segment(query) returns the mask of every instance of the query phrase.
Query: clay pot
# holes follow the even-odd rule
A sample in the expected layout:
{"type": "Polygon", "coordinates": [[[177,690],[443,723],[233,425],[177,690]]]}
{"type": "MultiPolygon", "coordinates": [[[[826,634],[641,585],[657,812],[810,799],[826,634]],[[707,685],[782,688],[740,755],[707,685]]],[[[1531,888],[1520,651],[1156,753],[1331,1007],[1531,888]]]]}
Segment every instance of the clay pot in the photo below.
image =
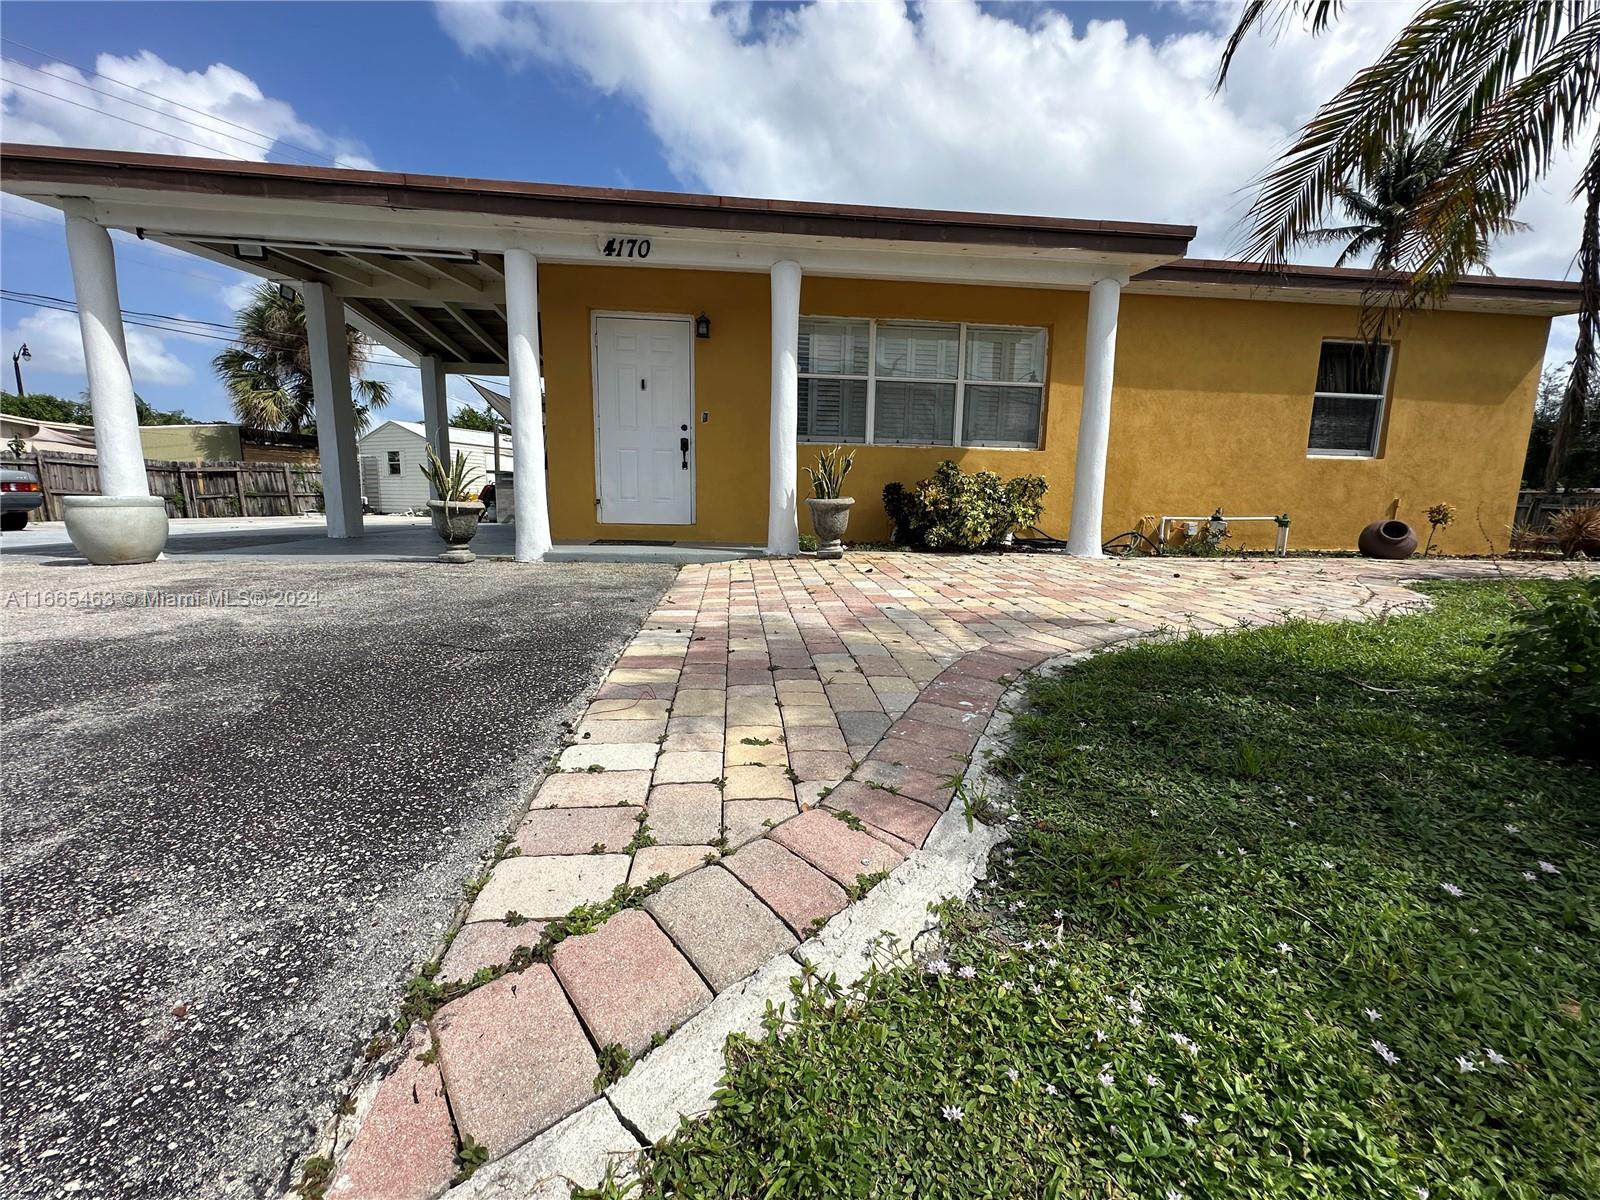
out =
{"type": "Polygon", "coordinates": [[[1397,520],[1378,520],[1364,527],[1358,539],[1358,549],[1363,556],[1374,558],[1400,560],[1407,559],[1415,553],[1418,543],[1417,533],[1405,522],[1397,520]]]}

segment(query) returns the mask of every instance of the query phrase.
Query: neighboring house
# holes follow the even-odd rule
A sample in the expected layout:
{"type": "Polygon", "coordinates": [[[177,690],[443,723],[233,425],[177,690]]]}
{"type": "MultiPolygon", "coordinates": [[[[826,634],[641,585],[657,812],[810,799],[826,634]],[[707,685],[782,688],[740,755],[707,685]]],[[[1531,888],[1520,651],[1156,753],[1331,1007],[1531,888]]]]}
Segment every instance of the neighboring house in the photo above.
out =
{"type": "MultiPolygon", "coordinates": [[[[320,460],[315,435],[288,434],[239,426],[230,422],[201,424],[180,424],[138,427],[142,456],[148,460],[187,462],[217,462],[286,463],[316,468],[320,460]]],[[[29,451],[58,451],[95,454],[94,426],[0,414],[0,443],[20,436],[29,451]]]]}
{"type": "MultiPolygon", "coordinates": [[[[424,506],[429,497],[428,485],[420,469],[426,460],[427,439],[423,423],[388,419],[367,432],[357,441],[364,495],[375,513],[399,513],[424,506]]],[[[449,441],[452,455],[459,450],[480,474],[473,486],[475,492],[491,479],[495,467],[494,434],[450,426],[449,441]]],[[[500,435],[500,470],[511,470],[511,445],[509,436],[500,435]]]]}
{"type": "MultiPolygon", "coordinates": [[[[927,476],[940,461],[1049,480],[1042,527],[1087,554],[1146,515],[1292,514],[1294,546],[1350,548],[1363,525],[1393,512],[1417,525],[1427,505],[1448,501],[1463,514],[1440,538],[1447,551],[1506,546],[1551,317],[1578,309],[1577,284],[1483,276],[1461,279],[1437,310],[1411,315],[1372,357],[1360,354],[1357,307],[1379,278],[1369,271],[1300,266],[1276,270],[1185,257],[1194,226],[704,196],[16,145],[0,148],[3,189],[65,210],[78,278],[114,279],[114,248],[102,228],[120,229],[299,289],[313,325],[346,320],[420,366],[426,428],[441,433],[447,374],[507,375],[514,434],[544,470],[525,469],[501,515],[518,520],[517,557],[539,558],[553,537],[765,543],[770,553],[793,553],[805,521],[806,462],[833,442],[855,446],[853,538],[886,537],[881,488],[927,476]]],[[[360,473],[342,360],[324,336],[317,368],[331,386],[321,430],[330,537],[360,533],[360,473]]],[[[114,324],[109,289],[78,297],[114,324]]]]}
{"type": "Polygon", "coordinates": [[[145,458],[189,462],[280,462],[315,467],[319,461],[315,435],[292,434],[247,427],[234,423],[204,423],[140,426],[140,438],[145,458]]]}
{"type": "Polygon", "coordinates": [[[93,426],[44,420],[0,412],[0,442],[9,443],[14,439],[21,439],[28,452],[48,452],[95,453],[93,426]]]}

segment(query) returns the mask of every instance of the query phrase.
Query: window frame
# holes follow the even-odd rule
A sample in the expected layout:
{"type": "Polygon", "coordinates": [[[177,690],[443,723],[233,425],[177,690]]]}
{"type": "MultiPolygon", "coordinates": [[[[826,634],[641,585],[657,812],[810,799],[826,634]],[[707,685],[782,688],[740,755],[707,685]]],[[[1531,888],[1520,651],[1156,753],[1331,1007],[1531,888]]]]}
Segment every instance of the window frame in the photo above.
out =
{"type": "MultiPolygon", "coordinates": [[[[1328,392],[1318,390],[1314,378],[1311,408],[1308,423],[1306,458],[1375,459],[1379,457],[1388,405],[1396,347],[1394,341],[1381,341],[1386,356],[1380,393],[1328,392]],[[1321,398],[1376,400],[1377,406],[1373,422],[1371,439],[1367,450],[1322,449],[1311,446],[1317,402],[1321,398]]],[[[1318,344],[1317,374],[1320,375],[1323,348],[1329,344],[1362,346],[1369,344],[1359,339],[1323,337],[1318,344]]]]}
{"type": "Polygon", "coordinates": [[[397,450],[391,450],[386,452],[387,475],[392,476],[402,475],[403,471],[403,460],[401,452],[397,450]]]}
{"type": "Polygon", "coordinates": [[[804,313],[800,321],[868,323],[868,375],[797,373],[798,382],[813,379],[863,381],[867,384],[865,435],[861,441],[844,442],[837,438],[818,437],[814,434],[799,436],[797,415],[796,434],[798,444],[876,445],[900,447],[946,449],[969,448],[1039,452],[1043,449],[1049,382],[1050,327],[979,321],[965,322],[909,317],[885,318],[804,313]],[[880,324],[945,326],[957,328],[957,372],[954,378],[937,378],[914,376],[884,376],[883,380],[891,383],[954,386],[955,392],[952,420],[952,437],[949,443],[893,440],[879,442],[875,435],[878,375],[877,353],[880,324]],[[1037,389],[1039,394],[1039,421],[1034,443],[963,440],[966,390],[969,383],[981,386],[1037,389]],[[1041,358],[1042,378],[1036,383],[969,378],[967,357],[970,329],[1015,331],[1042,335],[1041,358]]]}

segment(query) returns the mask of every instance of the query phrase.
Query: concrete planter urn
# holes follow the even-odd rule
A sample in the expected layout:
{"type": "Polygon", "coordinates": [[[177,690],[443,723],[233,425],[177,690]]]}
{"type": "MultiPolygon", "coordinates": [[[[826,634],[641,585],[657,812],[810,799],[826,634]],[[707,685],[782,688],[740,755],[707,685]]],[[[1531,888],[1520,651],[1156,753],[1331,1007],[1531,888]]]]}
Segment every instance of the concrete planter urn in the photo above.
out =
{"type": "Polygon", "coordinates": [[[87,495],[63,497],[65,525],[72,544],[92,565],[121,565],[154,562],[163,550],[169,531],[165,499],[158,496],[108,496],[87,495]]]}
{"type": "Polygon", "coordinates": [[[440,562],[469,563],[475,561],[475,555],[469,548],[485,509],[481,502],[449,502],[438,500],[428,500],[433,530],[447,545],[447,550],[439,555],[440,562]]]}
{"type": "Polygon", "coordinates": [[[1380,520],[1373,522],[1364,528],[1358,538],[1358,549],[1363,556],[1373,558],[1399,560],[1407,559],[1415,553],[1418,543],[1418,535],[1407,523],[1397,520],[1380,520]]]}
{"type": "Polygon", "coordinates": [[[855,502],[854,497],[824,498],[811,497],[806,499],[814,531],[818,541],[817,557],[823,559],[838,559],[843,557],[842,537],[847,527],[851,509],[855,502]]]}

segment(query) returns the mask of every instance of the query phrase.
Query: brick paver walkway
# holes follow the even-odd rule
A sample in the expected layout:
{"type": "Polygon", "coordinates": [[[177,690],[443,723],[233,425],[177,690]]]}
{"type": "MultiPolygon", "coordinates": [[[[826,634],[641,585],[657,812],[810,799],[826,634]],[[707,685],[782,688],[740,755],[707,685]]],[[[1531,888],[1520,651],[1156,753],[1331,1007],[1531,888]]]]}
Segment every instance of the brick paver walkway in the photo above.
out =
{"type": "Polygon", "coordinates": [[[1053,556],[960,557],[880,553],[826,563],[804,558],[687,566],[613,667],[515,834],[514,853],[497,864],[443,962],[440,981],[463,980],[537,943],[545,923],[662,874],[674,879],[645,902],[557,945],[548,962],[509,971],[438,1010],[428,1030],[412,1029],[404,1063],[386,1079],[344,1158],[329,1196],[427,1199],[443,1190],[457,1141],[469,1136],[498,1158],[594,1099],[599,1051],[613,1044],[636,1056],[775,955],[789,953],[847,905],[851,891],[915,853],[954,795],[956,782],[1008,683],[1048,659],[1164,628],[1217,630],[1299,616],[1339,620],[1419,605],[1421,598],[1401,584],[1406,578],[1487,575],[1491,564],[1293,560],[1150,560],[1086,562],[1053,556]]]}

